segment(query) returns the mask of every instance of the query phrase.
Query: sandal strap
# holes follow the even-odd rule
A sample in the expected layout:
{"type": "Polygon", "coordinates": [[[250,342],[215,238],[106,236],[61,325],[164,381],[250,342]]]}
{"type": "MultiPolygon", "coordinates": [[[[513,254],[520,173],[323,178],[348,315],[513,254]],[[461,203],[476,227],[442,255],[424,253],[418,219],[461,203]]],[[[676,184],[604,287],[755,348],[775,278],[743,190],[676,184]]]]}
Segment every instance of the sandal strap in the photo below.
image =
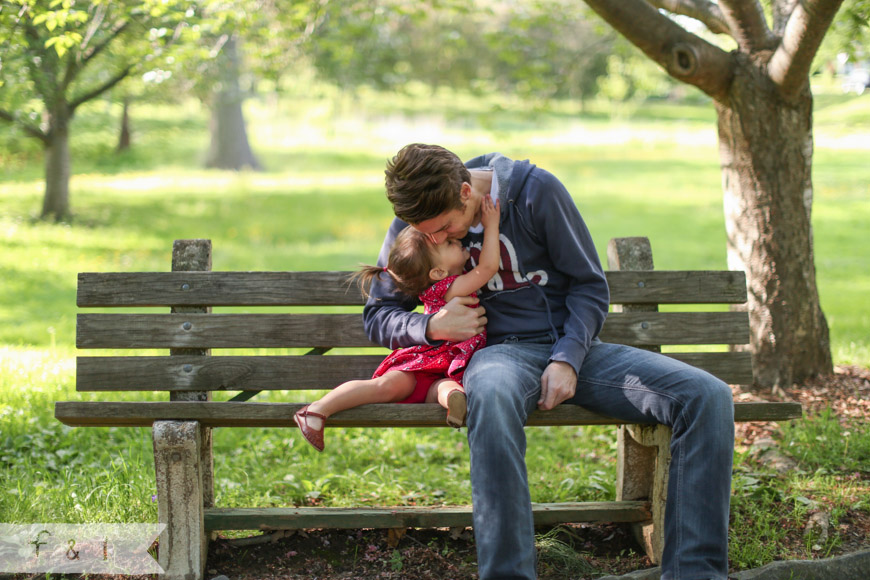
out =
{"type": "Polygon", "coordinates": [[[307,407],[306,407],[296,412],[296,414],[302,417],[306,417],[311,416],[327,421],[327,417],[319,413],[309,411],[307,407]]]}

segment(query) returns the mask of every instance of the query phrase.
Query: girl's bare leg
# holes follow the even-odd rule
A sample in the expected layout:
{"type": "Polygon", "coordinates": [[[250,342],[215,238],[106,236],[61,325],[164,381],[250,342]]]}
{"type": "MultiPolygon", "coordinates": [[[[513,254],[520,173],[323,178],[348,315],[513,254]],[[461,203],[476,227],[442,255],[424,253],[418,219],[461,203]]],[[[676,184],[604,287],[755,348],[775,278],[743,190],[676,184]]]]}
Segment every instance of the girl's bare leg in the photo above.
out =
{"type": "MultiPolygon", "coordinates": [[[[336,387],[323,397],[309,406],[309,411],[328,417],[337,412],[365,404],[374,403],[385,403],[403,400],[412,394],[416,384],[416,378],[413,373],[401,371],[390,371],[378,378],[365,380],[354,380],[346,382],[336,387]]],[[[309,427],[318,431],[322,426],[322,419],[310,415],[307,419],[309,427]]]]}
{"type": "Polygon", "coordinates": [[[447,416],[447,424],[458,429],[464,424],[467,410],[465,392],[463,386],[454,380],[445,378],[434,382],[427,393],[426,402],[437,402],[448,411],[447,416]]]}

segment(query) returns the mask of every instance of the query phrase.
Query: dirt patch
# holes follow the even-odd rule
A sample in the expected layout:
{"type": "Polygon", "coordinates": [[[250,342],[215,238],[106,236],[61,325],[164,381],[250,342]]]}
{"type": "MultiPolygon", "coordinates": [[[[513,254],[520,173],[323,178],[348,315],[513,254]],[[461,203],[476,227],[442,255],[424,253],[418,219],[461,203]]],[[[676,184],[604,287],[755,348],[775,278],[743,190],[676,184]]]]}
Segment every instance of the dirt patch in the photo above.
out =
{"type": "MultiPolygon", "coordinates": [[[[431,529],[427,530],[410,530],[399,539],[384,530],[310,530],[297,532],[276,541],[252,546],[239,546],[232,540],[218,539],[210,545],[207,567],[208,579],[223,575],[233,580],[274,579],[344,580],[359,579],[395,579],[436,580],[477,578],[475,545],[470,530],[431,529]]],[[[607,524],[603,525],[573,524],[538,530],[543,536],[540,547],[540,579],[579,578],[602,572],[613,574],[622,573],[652,565],[646,557],[637,554],[638,547],[626,526],[607,524]]]]}

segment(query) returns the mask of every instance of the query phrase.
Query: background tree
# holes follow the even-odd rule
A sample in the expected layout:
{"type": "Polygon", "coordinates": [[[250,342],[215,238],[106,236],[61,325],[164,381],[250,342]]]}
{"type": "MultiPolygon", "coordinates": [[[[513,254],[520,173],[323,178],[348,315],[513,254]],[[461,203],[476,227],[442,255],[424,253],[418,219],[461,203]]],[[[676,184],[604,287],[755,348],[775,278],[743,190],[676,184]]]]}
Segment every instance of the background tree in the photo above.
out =
{"type": "Polygon", "coordinates": [[[751,344],[759,387],[778,389],[816,374],[832,372],[828,327],[819,302],[814,261],[811,217],[813,190],[811,174],[813,149],[812,126],[812,96],[808,82],[816,53],[843,0],[771,0],[768,15],[759,0],[721,0],[718,4],[702,0],[585,0],[589,6],[674,78],[695,86],[712,98],[717,112],[727,234],[729,267],[747,271],[749,290],[748,308],[752,324],[751,344]],[[702,38],[701,24],[714,33],[730,37],[733,50],[729,52],[702,38]]]}
{"type": "Polygon", "coordinates": [[[45,192],[41,218],[63,220],[70,216],[69,185],[71,166],[69,147],[70,124],[78,107],[108,91],[134,72],[147,66],[147,59],[159,55],[173,36],[158,32],[176,29],[186,13],[172,1],[154,0],[134,1],[12,0],[0,0],[0,53],[3,57],[0,73],[0,118],[42,143],[45,154],[45,192]]]}
{"type": "Polygon", "coordinates": [[[343,87],[369,86],[382,90],[403,90],[415,83],[429,87],[433,92],[443,87],[480,94],[500,92],[543,103],[548,99],[567,98],[580,102],[598,92],[597,78],[606,73],[607,57],[617,36],[597,19],[589,20],[589,8],[570,0],[540,0],[516,3],[492,0],[470,4],[456,0],[422,3],[403,0],[380,0],[370,9],[345,10],[331,13],[328,22],[321,27],[310,47],[314,65],[321,77],[343,87]]]}

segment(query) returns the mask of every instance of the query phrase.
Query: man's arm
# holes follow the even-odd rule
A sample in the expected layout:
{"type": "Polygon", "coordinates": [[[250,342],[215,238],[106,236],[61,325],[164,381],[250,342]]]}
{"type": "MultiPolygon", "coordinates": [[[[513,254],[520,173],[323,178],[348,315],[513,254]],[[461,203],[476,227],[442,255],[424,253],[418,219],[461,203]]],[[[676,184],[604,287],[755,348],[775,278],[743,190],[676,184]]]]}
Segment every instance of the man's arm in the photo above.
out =
{"type": "Polygon", "coordinates": [[[553,176],[545,173],[546,178],[552,181],[548,188],[549,194],[543,201],[546,205],[537,213],[536,230],[544,233],[546,245],[552,261],[556,268],[570,279],[566,303],[570,314],[563,326],[564,334],[553,347],[550,364],[542,377],[542,393],[538,403],[541,409],[550,409],[574,395],[577,375],[592,342],[598,335],[604,323],[609,305],[609,292],[605,275],[588,229],[572,199],[562,184],[553,176]]]}
{"type": "MultiPolygon", "coordinates": [[[[390,349],[396,349],[421,344],[430,344],[426,336],[427,325],[431,316],[413,312],[418,304],[417,298],[407,296],[397,291],[390,275],[382,275],[374,280],[369,291],[369,298],[363,310],[364,328],[369,339],[390,349]]],[[[391,247],[398,233],[408,225],[395,217],[387,233],[376,264],[382,267],[386,265],[391,247]]]]}

